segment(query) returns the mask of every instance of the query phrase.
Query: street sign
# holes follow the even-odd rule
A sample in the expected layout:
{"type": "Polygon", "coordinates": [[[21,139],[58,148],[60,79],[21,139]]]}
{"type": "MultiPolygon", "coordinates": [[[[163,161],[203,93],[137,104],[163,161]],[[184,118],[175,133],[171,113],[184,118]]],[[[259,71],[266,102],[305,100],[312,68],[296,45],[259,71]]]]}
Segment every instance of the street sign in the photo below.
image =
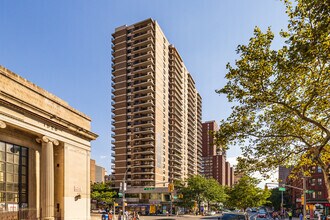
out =
{"type": "Polygon", "coordinates": [[[174,199],[177,199],[179,197],[177,196],[173,196],[174,199]]]}
{"type": "Polygon", "coordinates": [[[119,197],[123,197],[123,193],[120,193],[119,191],[118,195],[119,197]]]}
{"type": "Polygon", "coordinates": [[[148,190],[154,190],[156,188],[152,187],[148,187],[143,189],[147,191],[148,190]]]}
{"type": "Polygon", "coordinates": [[[306,190],[305,193],[309,193],[310,194],[316,192],[313,190],[306,190]]]}
{"type": "Polygon", "coordinates": [[[287,190],[283,187],[279,187],[279,191],[285,191],[287,190]]]}

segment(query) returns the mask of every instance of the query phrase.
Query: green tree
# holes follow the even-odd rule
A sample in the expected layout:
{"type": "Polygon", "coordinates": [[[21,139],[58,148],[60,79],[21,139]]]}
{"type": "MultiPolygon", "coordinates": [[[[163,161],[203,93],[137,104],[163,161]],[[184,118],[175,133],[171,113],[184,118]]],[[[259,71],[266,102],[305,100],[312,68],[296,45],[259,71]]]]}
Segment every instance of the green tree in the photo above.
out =
{"type": "Polygon", "coordinates": [[[246,210],[246,208],[251,207],[257,207],[266,204],[268,199],[271,193],[267,190],[263,190],[257,187],[257,186],[259,182],[256,178],[253,178],[248,176],[244,176],[231,188],[227,188],[228,198],[226,204],[227,207],[232,208],[237,208],[246,210]]]}
{"type": "Polygon", "coordinates": [[[279,188],[274,188],[270,190],[271,194],[269,198],[269,200],[271,204],[272,207],[274,207],[274,210],[280,210],[281,208],[281,193],[283,192],[279,191],[279,188]]]}
{"type": "Polygon", "coordinates": [[[186,185],[182,182],[182,183],[176,185],[176,189],[177,189],[179,193],[183,195],[183,197],[178,205],[182,205],[183,207],[190,208],[194,205],[194,201],[196,201],[198,205],[199,210],[200,210],[202,202],[215,203],[224,202],[226,197],[223,189],[215,179],[208,179],[199,175],[198,175],[187,178],[186,185]]]}
{"type": "Polygon", "coordinates": [[[219,184],[218,181],[212,178],[208,179],[207,180],[207,187],[205,193],[204,192],[205,199],[208,204],[208,208],[210,208],[211,203],[224,203],[227,197],[226,193],[225,195],[224,187],[219,184]]]}
{"type": "Polygon", "coordinates": [[[186,191],[185,195],[189,198],[189,197],[197,202],[199,210],[200,210],[201,204],[201,202],[205,201],[205,194],[207,187],[207,179],[199,175],[197,175],[189,178],[188,177],[187,184],[187,188],[184,190],[186,191]]]}
{"type": "Polygon", "coordinates": [[[247,45],[239,45],[237,51],[240,57],[233,66],[228,64],[227,83],[218,93],[227,95],[228,100],[235,103],[231,115],[221,122],[220,128],[216,135],[218,145],[224,147],[240,144],[243,154],[238,160],[238,170],[249,172],[258,171],[265,175],[280,165],[294,165],[294,172],[302,172],[306,176],[312,166],[321,166],[329,195],[330,197],[330,146],[329,142],[330,138],[330,53],[330,9],[328,0],[297,0],[293,7],[289,1],[284,1],[289,19],[288,30],[279,32],[281,37],[286,42],[279,50],[273,50],[272,45],[274,35],[269,28],[264,34],[257,26],[253,36],[247,45]]]}
{"type": "Polygon", "coordinates": [[[114,197],[117,193],[111,189],[111,183],[109,182],[105,183],[97,183],[91,184],[91,199],[97,201],[97,205],[102,204],[103,207],[109,207],[114,201],[114,197]]]}

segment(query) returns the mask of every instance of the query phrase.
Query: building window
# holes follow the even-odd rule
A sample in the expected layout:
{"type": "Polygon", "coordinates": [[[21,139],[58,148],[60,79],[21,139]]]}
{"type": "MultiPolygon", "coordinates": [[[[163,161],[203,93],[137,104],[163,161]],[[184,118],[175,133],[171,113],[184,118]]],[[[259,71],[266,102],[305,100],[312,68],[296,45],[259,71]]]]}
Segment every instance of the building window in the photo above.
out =
{"type": "Polygon", "coordinates": [[[311,185],[314,186],[315,186],[315,179],[311,179],[311,185]]]}
{"type": "Polygon", "coordinates": [[[15,211],[20,208],[24,208],[28,207],[28,148],[6,143],[0,141],[0,211],[15,211]]]}
{"type": "Polygon", "coordinates": [[[314,165],[311,169],[311,173],[315,173],[315,171],[316,167],[314,165]]]}
{"type": "Polygon", "coordinates": [[[316,193],[314,191],[312,194],[312,198],[315,199],[316,197],[316,193]]]}
{"type": "Polygon", "coordinates": [[[318,178],[318,185],[322,185],[322,178],[318,178]]]}
{"type": "Polygon", "coordinates": [[[318,166],[317,168],[317,172],[320,173],[322,173],[322,168],[318,166]]]}
{"type": "Polygon", "coordinates": [[[322,191],[318,191],[317,193],[317,197],[320,198],[322,198],[322,191]]]}

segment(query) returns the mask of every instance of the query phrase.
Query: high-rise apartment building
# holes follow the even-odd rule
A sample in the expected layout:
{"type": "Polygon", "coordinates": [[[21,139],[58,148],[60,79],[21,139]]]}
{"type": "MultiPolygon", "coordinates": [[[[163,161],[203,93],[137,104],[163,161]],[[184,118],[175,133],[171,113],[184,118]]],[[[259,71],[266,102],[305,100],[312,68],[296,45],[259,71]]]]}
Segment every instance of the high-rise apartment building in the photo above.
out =
{"type": "Polygon", "coordinates": [[[278,181],[281,183],[286,183],[287,178],[290,174],[293,168],[293,166],[286,167],[284,166],[279,166],[278,171],[278,181]]]}
{"type": "Polygon", "coordinates": [[[115,184],[117,188],[124,177],[129,187],[143,187],[147,186],[162,187],[175,180],[184,179],[191,175],[197,174],[201,169],[200,159],[201,155],[201,98],[196,89],[194,81],[185,66],[176,48],[169,43],[157,22],[150,18],[132,25],[118,27],[113,34],[112,47],[113,62],[112,71],[114,89],[113,94],[114,132],[115,166],[114,170],[115,184]]]}
{"type": "Polygon", "coordinates": [[[214,178],[222,185],[232,186],[234,183],[234,171],[233,167],[231,167],[229,162],[226,162],[226,152],[218,149],[214,141],[213,133],[218,130],[218,124],[214,121],[207,121],[202,124],[202,174],[207,178],[214,178]]]}

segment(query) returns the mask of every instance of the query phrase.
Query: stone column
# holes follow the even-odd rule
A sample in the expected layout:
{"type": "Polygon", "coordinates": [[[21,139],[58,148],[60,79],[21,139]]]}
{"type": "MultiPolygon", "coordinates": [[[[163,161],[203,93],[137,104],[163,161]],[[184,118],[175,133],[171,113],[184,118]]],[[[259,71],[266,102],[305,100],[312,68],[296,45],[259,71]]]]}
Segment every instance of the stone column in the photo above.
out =
{"type": "Polygon", "coordinates": [[[55,209],[54,202],[54,161],[53,146],[60,144],[57,140],[50,138],[46,136],[41,137],[43,138],[38,138],[37,141],[38,143],[42,143],[41,158],[41,182],[40,186],[41,190],[40,196],[41,214],[41,220],[54,220],[54,207],[55,209]]]}

